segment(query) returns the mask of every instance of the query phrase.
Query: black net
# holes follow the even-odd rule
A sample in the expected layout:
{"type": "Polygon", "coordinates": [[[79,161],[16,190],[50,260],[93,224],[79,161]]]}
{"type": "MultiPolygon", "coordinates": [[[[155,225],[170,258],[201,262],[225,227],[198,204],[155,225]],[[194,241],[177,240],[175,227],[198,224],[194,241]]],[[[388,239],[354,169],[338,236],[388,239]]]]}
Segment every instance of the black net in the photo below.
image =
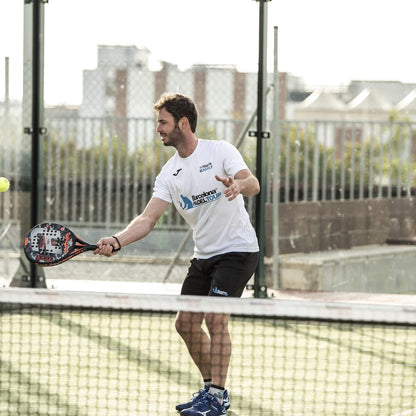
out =
{"type": "Polygon", "coordinates": [[[351,305],[306,301],[256,300],[250,298],[225,300],[161,295],[118,295],[18,289],[3,289],[0,293],[1,304],[0,329],[0,415],[14,415],[176,415],[176,404],[189,400],[193,393],[202,387],[202,380],[175,328],[176,311],[232,313],[229,326],[233,346],[226,386],[230,397],[229,415],[407,415],[416,409],[416,309],[409,306],[375,305],[351,305]]]}

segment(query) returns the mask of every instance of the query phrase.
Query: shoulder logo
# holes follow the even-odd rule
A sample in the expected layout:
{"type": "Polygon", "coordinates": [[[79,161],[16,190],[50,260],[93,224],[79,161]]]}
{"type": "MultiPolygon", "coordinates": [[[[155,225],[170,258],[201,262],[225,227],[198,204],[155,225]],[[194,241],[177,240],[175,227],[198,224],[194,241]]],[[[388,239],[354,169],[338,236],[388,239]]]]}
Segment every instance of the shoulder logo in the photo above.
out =
{"type": "Polygon", "coordinates": [[[200,165],[199,171],[200,169],[200,173],[204,172],[213,168],[212,163],[210,162],[206,164],[205,164],[201,166],[200,165]]]}
{"type": "Polygon", "coordinates": [[[179,176],[177,175],[181,172],[179,171],[182,171],[182,168],[178,169],[174,174],[173,172],[173,176],[179,176]]]}

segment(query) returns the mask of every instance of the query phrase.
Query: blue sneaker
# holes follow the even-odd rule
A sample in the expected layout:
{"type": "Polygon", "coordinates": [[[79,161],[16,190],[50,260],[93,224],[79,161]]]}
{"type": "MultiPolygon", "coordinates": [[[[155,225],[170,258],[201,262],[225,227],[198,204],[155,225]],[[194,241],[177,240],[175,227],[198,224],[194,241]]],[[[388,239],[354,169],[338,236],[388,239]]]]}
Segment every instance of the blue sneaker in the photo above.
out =
{"type": "Polygon", "coordinates": [[[202,389],[198,392],[194,393],[192,399],[188,402],[176,405],[176,410],[180,412],[183,410],[190,408],[196,404],[203,399],[203,397],[207,394],[208,390],[209,389],[202,389]]]}
{"type": "Polygon", "coordinates": [[[224,390],[223,400],[223,404],[226,410],[228,410],[230,407],[230,400],[227,389],[224,390]]]}
{"type": "Polygon", "coordinates": [[[216,398],[212,395],[207,392],[200,401],[190,408],[181,411],[180,416],[197,416],[201,415],[206,416],[222,416],[226,415],[226,410],[224,404],[220,404],[216,398]]]}

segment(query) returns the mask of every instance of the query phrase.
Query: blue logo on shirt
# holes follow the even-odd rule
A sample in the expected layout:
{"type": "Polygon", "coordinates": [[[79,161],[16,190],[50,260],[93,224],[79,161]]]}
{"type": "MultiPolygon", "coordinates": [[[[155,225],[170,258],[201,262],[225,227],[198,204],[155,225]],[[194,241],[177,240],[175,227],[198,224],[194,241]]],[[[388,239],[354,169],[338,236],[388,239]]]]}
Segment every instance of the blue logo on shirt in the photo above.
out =
{"type": "Polygon", "coordinates": [[[191,200],[185,196],[181,194],[182,201],[180,203],[180,207],[184,210],[186,210],[194,208],[194,206],[191,200]]]}
{"type": "Polygon", "coordinates": [[[208,162],[210,163],[200,166],[200,173],[204,172],[208,170],[212,169],[212,167],[213,167],[211,162],[208,162]]]}
{"type": "Polygon", "coordinates": [[[180,196],[182,200],[179,202],[180,206],[183,210],[186,210],[194,208],[198,206],[213,202],[221,196],[221,192],[218,192],[217,189],[215,189],[196,195],[191,195],[191,199],[181,194],[180,196]]]}

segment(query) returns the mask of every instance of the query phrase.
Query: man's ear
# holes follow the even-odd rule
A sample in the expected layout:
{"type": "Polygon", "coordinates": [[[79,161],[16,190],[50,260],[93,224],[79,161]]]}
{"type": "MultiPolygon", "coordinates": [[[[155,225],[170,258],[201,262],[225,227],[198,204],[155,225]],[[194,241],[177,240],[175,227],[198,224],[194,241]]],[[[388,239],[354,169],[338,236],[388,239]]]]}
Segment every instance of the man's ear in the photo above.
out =
{"type": "Polygon", "coordinates": [[[182,117],[179,121],[178,124],[180,129],[183,131],[189,123],[188,119],[186,117],[182,117]]]}

